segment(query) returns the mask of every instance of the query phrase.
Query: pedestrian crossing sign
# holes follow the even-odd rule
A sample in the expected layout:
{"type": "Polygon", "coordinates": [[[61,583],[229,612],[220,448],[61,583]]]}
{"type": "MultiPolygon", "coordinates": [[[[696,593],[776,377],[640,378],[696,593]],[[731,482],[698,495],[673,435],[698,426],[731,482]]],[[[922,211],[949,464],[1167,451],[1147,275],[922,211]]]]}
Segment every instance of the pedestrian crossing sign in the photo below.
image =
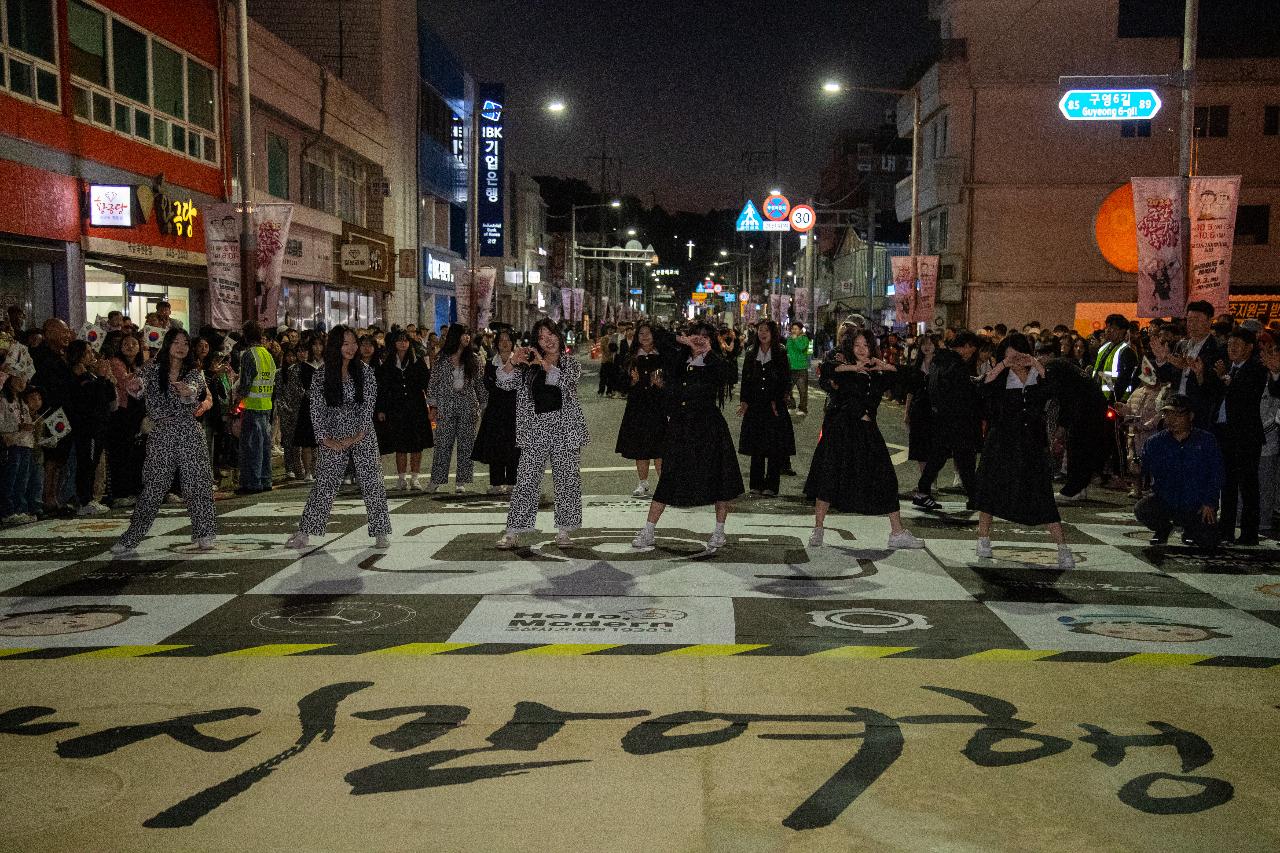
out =
{"type": "Polygon", "coordinates": [[[752,200],[747,200],[736,222],[736,231],[741,232],[757,232],[763,229],[762,223],[763,221],[759,211],[752,200]]]}

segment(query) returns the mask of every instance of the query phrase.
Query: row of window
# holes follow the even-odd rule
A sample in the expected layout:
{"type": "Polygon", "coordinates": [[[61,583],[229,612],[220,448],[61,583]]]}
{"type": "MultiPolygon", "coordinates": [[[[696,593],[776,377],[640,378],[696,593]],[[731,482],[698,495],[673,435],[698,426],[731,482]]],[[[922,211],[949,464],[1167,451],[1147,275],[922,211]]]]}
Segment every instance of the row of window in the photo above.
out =
{"type": "MultiPolygon", "coordinates": [[[[1230,116],[1230,105],[1212,105],[1194,108],[1194,135],[1199,138],[1218,137],[1225,137],[1229,136],[1230,116]]],[[[1280,136],[1280,105],[1265,105],[1263,109],[1262,134],[1266,136],[1280,136]]],[[[1120,121],[1121,137],[1151,137],[1151,122],[1147,120],[1120,121]]]]}
{"type": "Polygon", "coordinates": [[[51,0],[0,0],[0,87],[15,95],[56,109],[60,106],[55,31],[51,0]]]}
{"type": "MultiPolygon", "coordinates": [[[[345,221],[366,227],[368,182],[365,168],[352,158],[331,151],[314,149],[306,152],[302,160],[300,202],[307,206],[336,216],[345,221]]],[[[272,196],[291,201],[291,161],[289,140],[268,131],[267,138],[267,190],[272,196]]]]}

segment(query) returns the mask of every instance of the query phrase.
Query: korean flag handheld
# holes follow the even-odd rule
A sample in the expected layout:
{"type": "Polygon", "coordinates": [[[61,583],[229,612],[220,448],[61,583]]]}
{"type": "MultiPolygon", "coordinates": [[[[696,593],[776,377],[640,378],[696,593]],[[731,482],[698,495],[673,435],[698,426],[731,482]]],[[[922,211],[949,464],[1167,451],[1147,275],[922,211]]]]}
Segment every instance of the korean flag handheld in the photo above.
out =
{"type": "Polygon", "coordinates": [[[166,330],[159,327],[147,326],[143,328],[143,335],[146,347],[152,349],[158,349],[161,347],[166,330]]]}
{"type": "Polygon", "coordinates": [[[104,330],[100,325],[87,323],[82,327],[81,336],[96,352],[100,350],[105,334],[104,330]]]}
{"type": "Polygon", "coordinates": [[[64,410],[60,407],[46,415],[42,420],[50,436],[59,440],[71,433],[71,426],[64,410]]]}

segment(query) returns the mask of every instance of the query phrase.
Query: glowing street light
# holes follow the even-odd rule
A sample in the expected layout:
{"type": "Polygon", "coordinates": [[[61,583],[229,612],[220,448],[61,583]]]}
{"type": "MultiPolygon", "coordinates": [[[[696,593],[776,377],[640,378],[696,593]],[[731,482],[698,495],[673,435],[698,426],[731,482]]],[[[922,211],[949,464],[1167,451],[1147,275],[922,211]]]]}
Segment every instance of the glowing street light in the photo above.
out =
{"type": "Polygon", "coordinates": [[[564,112],[566,108],[564,101],[560,99],[552,99],[546,106],[547,111],[558,114],[564,112]]]}
{"type": "Polygon", "coordinates": [[[829,79],[822,84],[822,90],[828,94],[839,94],[843,89],[842,84],[838,81],[833,79],[829,79]]]}

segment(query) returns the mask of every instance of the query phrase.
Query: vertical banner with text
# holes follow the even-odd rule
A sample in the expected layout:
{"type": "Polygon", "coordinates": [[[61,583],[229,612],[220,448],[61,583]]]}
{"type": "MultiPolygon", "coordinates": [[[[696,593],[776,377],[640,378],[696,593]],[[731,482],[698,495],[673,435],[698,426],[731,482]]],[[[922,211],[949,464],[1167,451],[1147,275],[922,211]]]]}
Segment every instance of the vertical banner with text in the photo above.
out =
{"type": "Polygon", "coordinates": [[[1146,318],[1182,316],[1187,302],[1187,295],[1184,265],[1185,246],[1181,223],[1182,200],[1181,179],[1177,177],[1134,178],[1130,179],[1133,191],[1138,254],[1137,315],[1146,318]]]}
{"type": "Polygon", "coordinates": [[[1209,176],[1198,176],[1191,179],[1190,190],[1190,268],[1191,274],[1188,295],[1189,301],[1204,300],[1213,305],[1216,313],[1228,312],[1230,272],[1240,181],[1240,176],[1213,177],[1209,176]]]}
{"type": "MultiPolygon", "coordinates": [[[[243,324],[239,238],[240,234],[240,214],[236,205],[227,202],[208,205],[205,220],[207,261],[210,295],[210,320],[213,327],[225,331],[241,328],[243,324]]],[[[280,289],[281,271],[292,214],[292,204],[260,204],[253,207],[253,223],[257,238],[256,276],[258,284],[258,316],[264,327],[276,326],[280,289]]]]}
{"type": "Polygon", "coordinates": [[[497,268],[493,266],[482,266],[476,272],[475,282],[477,313],[477,321],[475,327],[477,331],[486,328],[489,324],[492,312],[492,304],[497,273],[497,268]]]}
{"type": "Polygon", "coordinates": [[[917,265],[916,270],[919,286],[919,293],[916,305],[916,309],[913,319],[931,326],[934,322],[939,268],[939,256],[917,256],[917,265]]]}
{"type": "Polygon", "coordinates": [[[909,256],[892,256],[890,260],[894,291],[895,323],[905,325],[914,322],[917,311],[918,296],[916,288],[915,272],[913,268],[913,258],[909,256]]]}

